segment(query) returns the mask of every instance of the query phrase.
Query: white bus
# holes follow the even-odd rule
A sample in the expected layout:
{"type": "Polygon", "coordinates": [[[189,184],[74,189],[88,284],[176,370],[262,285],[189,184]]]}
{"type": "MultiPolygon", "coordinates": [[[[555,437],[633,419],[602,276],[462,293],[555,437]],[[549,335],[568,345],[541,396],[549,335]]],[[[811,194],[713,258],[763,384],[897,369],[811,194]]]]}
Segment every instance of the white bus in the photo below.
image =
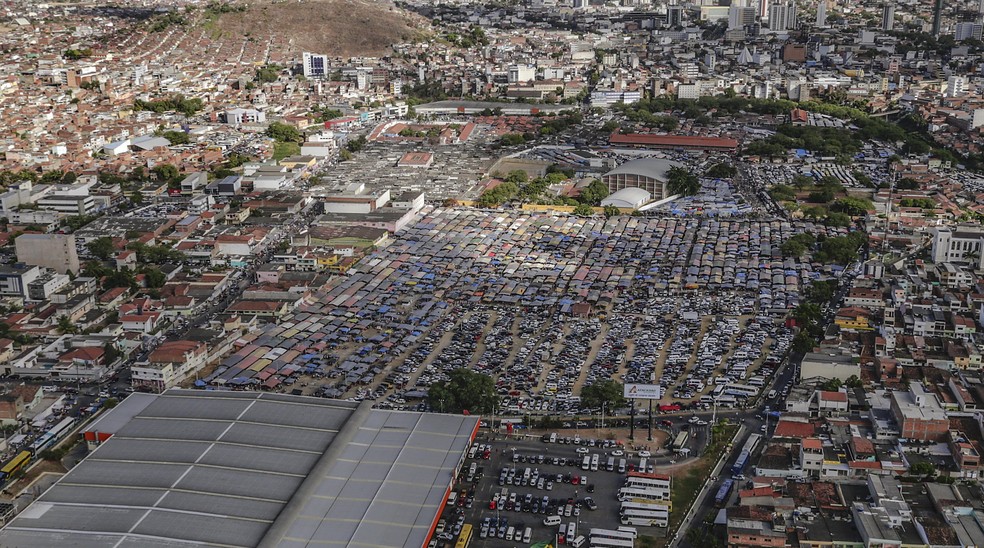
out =
{"type": "Polygon", "coordinates": [[[652,478],[629,475],[626,479],[624,487],[632,488],[651,489],[662,490],[669,491],[671,486],[669,477],[663,478],[652,478]]]}
{"type": "Polygon", "coordinates": [[[633,548],[635,540],[637,536],[637,532],[633,527],[623,527],[614,530],[594,528],[589,531],[590,544],[592,547],[609,548],[633,548]]]}
{"type": "Polygon", "coordinates": [[[670,500],[667,490],[659,490],[642,488],[624,487],[617,492],[617,498],[620,502],[633,501],[643,502],[666,501],[670,500]]]}
{"type": "Polygon", "coordinates": [[[671,501],[638,502],[632,501],[627,501],[620,504],[620,512],[630,510],[657,511],[669,512],[672,508],[671,501]]]}
{"type": "Polygon", "coordinates": [[[637,510],[626,510],[620,514],[620,522],[624,525],[628,525],[652,527],[668,527],[669,514],[665,512],[660,512],[637,510]]]}

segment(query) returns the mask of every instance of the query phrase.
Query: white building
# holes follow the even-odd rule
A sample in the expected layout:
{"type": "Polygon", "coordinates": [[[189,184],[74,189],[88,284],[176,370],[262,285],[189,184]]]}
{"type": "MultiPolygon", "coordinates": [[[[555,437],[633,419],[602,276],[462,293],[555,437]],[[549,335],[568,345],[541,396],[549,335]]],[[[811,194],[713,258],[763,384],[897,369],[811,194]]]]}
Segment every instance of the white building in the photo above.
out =
{"type": "Polygon", "coordinates": [[[306,52],[302,53],[302,69],[303,75],[307,78],[323,78],[328,76],[328,59],[326,55],[315,54],[306,52]]]}
{"type": "Polygon", "coordinates": [[[934,263],[957,262],[971,263],[977,270],[984,269],[984,261],[982,257],[982,248],[984,248],[984,228],[972,225],[960,225],[954,228],[946,227],[938,228],[934,234],[931,249],[934,263]]]}
{"type": "Polygon", "coordinates": [[[775,3],[770,6],[768,24],[770,29],[775,32],[782,32],[795,29],[797,26],[797,16],[795,3],[781,4],[775,3]]]}

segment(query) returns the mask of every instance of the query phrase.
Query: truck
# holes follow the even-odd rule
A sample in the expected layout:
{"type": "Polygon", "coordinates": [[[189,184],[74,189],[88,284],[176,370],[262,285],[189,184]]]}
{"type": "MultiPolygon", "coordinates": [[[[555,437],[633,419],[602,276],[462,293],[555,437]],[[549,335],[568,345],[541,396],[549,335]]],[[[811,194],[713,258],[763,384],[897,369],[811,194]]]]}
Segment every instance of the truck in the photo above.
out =
{"type": "Polygon", "coordinates": [[[678,404],[664,404],[658,406],[659,411],[664,413],[669,412],[681,411],[681,406],[678,404]]]}

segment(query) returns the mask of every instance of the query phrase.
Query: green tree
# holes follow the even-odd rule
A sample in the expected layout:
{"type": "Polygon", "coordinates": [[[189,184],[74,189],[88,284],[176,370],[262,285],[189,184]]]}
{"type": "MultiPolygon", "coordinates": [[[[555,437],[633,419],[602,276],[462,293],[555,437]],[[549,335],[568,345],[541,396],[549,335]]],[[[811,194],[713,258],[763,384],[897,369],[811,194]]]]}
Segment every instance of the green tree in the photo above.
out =
{"type": "Polygon", "coordinates": [[[586,216],[591,216],[595,213],[590,205],[582,203],[575,206],[575,207],[572,213],[577,216],[588,217],[586,216]]]}
{"type": "Polygon", "coordinates": [[[271,122],[266,131],[266,135],[280,142],[299,142],[302,136],[300,132],[296,127],[280,122],[271,122]]]}
{"type": "Polygon", "coordinates": [[[162,182],[168,183],[170,185],[179,182],[181,177],[181,174],[177,167],[171,164],[161,164],[153,168],[152,171],[157,177],[162,182]]]}
{"type": "Polygon", "coordinates": [[[617,207],[613,205],[605,205],[604,208],[604,215],[608,218],[614,217],[620,215],[621,215],[621,210],[617,207]]]}
{"type": "Polygon", "coordinates": [[[677,166],[670,168],[667,174],[667,179],[668,191],[670,195],[680,195],[689,196],[696,195],[700,189],[700,185],[697,176],[693,174],[685,168],[677,166]]]}
{"type": "Polygon", "coordinates": [[[583,204],[594,206],[600,205],[600,202],[609,195],[609,189],[600,179],[594,179],[586,187],[582,188],[578,196],[578,200],[583,204]]]}
{"type": "Polygon", "coordinates": [[[865,215],[869,210],[873,209],[872,203],[868,200],[862,198],[850,197],[845,197],[837,200],[830,206],[831,211],[839,212],[854,216],[865,215]]]}
{"type": "Polygon", "coordinates": [[[731,178],[736,176],[738,171],[736,167],[725,163],[717,163],[709,168],[705,173],[705,177],[717,179],[726,178],[731,178]]]}
{"type": "Polygon", "coordinates": [[[852,375],[846,380],[845,384],[847,387],[854,388],[860,388],[864,385],[860,378],[856,375],[852,375]]]}
{"type": "Polygon", "coordinates": [[[142,271],[145,276],[146,284],[148,288],[158,288],[163,287],[166,282],[166,276],[159,268],[147,268],[142,271]]]}
{"type": "Polygon", "coordinates": [[[793,189],[786,185],[779,184],[774,186],[768,191],[770,196],[777,201],[792,201],[796,199],[796,195],[793,189]]]}
{"type": "Polygon", "coordinates": [[[166,139],[173,145],[177,145],[188,144],[190,141],[188,134],[183,131],[168,130],[160,133],[160,136],[166,139]]]}
{"type": "Polygon", "coordinates": [[[623,407],[627,404],[624,397],[623,385],[615,380],[605,379],[583,387],[581,393],[581,403],[583,408],[601,408],[604,403],[607,413],[623,407]]]}
{"type": "Polygon", "coordinates": [[[115,247],[111,237],[104,236],[94,239],[86,244],[87,249],[96,257],[102,260],[107,260],[115,253],[115,247]]]}
{"type": "Polygon", "coordinates": [[[920,461],[911,465],[909,471],[913,475],[930,476],[936,474],[935,466],[931,463],[927,461],[920,461]]]}
{"type": "Polygon", "coordinates": [[[829,391],[838,391],[842,387],[844,383],[839,379],[834,378],[827,381],[821,385],[821,389],[829,391]]]}
{"type": "Polygon", "coordinates": [[[490,376],[464,368],[454,369],[450,374],[448,382],[443,384],[435,383],[428,390],[427,400],[432,409],[439,412],[452,413],[460,413],[464,411],[474,414],[489,414],[497,411],[499,399],[495,387],[494,380],[490,376]]]}
{"type": "Polygon", "coordinates": [[[75,324],[72,321],[67,315],[62,315],[58,318],[57,327],[58,331],[63,334],[67,334],[76,333],[77,329],[75,324]]]}

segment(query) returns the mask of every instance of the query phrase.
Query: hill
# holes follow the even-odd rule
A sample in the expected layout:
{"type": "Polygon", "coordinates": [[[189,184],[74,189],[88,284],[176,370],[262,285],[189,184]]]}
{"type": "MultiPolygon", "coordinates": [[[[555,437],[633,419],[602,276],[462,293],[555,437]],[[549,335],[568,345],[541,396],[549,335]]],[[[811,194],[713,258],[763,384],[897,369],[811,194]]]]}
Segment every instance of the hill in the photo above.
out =
{"type": "Polygon", "coordinates": [[[213,25],[225,33],[247,35],[256,37],[275,36],[279,42],[289,42],[292,50],[313,52],[334,56],[377,56],[386,53],[393,44],[408,40],[426,26],[427,22],[415,14],[399,9],[389,2],[366,0],[258,0],[250,3],[247,11],[222,13],[213,25]]]}

